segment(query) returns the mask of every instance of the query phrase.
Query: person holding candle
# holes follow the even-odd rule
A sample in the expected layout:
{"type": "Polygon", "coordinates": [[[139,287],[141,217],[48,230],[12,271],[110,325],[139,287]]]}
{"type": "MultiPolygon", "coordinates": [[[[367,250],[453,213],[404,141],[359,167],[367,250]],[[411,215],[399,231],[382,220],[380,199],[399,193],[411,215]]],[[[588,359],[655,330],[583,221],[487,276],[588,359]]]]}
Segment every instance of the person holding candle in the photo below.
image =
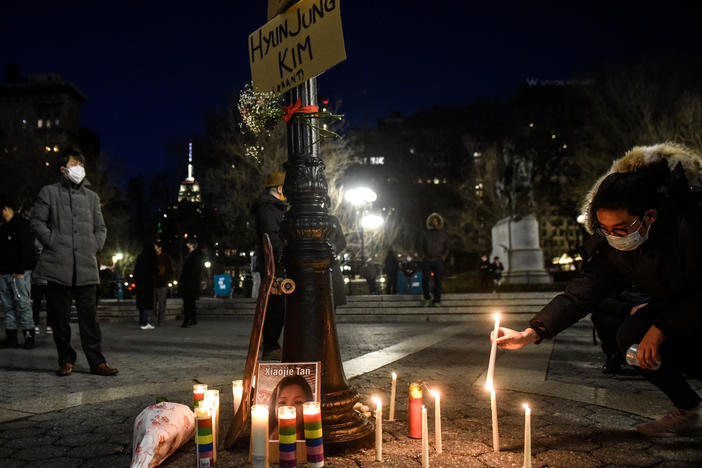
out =
{"type": "Polygon", "coordinates": [[[702,349],[697,342],[702,330],[702,316],[699,312],[702,296],[702,191],[698,184],[702,156],[682,146],[666,143],[647,147],[636,147],[614,163],[609,174],[597,181],[585,203],[586,226],[594,234],[583,247],[584,269],[569,283],[564,293],[557,296],[531,319],[529,327],[521,332],[505,328],[498,330],[497,344],[500,348],[515,349],[553,337],[583,317],[606,297],[614,297],[633,283],[639,291],[649,296],[648,302],[623,321],[617,332],[617,341],[622,354],[633,344],[638,344],[637,359],[642,369],[642,376],[660,389],[673,403],[676,410],[659,420],[638,425],[636,430],[648,436],[670,436],[702,433],[702,399],[689,385],[684,375],[702,377],[702,349]]]}
{"type": "Polygon", "coordinates": [[[311,387],[304,377],[297,375],[292,375],[281,379],[271,395],[271,409],[269,423],[269,432],[272,439],[276,439],[278,434],[277,420],[278,408],[282,406],[294,406],[296,409],[297,421],[296,419],[297,436],[298,440],[304,440],[304,429],[303,406],[305,402],[314,401],[314,396],[311,387]]]}

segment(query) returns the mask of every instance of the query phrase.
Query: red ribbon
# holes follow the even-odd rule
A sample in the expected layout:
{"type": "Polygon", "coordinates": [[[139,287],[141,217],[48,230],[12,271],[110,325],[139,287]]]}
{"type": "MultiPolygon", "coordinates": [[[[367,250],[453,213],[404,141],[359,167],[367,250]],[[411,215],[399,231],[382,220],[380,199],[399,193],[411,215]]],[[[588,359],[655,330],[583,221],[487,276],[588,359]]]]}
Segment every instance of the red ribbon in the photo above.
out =
{"type": "Polygon", "coordinates": [[[311,105],[307,106],[302,106],[300,97],[297,101],[294,105],[284,106],[283,110],[285,114],[283,118],[285,122],[290,121],[296,113],[317,113],[319,110],[318,106],[311,105]]]}

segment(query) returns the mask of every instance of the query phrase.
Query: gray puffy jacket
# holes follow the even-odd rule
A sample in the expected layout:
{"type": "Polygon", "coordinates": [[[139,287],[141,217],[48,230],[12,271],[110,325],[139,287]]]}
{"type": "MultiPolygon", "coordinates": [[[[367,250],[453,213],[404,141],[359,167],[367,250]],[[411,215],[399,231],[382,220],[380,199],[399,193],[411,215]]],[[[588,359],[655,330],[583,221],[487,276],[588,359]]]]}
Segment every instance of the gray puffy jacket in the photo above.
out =
{"type": "Polygon", "coordinates": [[[44,247],[34,272],[47,280],[71,287],[75,268],[75,286],[99,284],[99,276],[96,255],[103,247],[106,237],[106,229],[101,211],[99,196],[93,191],[86,187],[87,181],[78,186],[71,183],[65,177],[60,182],[42,187],[32,209],[30,222],[33,233],[44,247]]]}

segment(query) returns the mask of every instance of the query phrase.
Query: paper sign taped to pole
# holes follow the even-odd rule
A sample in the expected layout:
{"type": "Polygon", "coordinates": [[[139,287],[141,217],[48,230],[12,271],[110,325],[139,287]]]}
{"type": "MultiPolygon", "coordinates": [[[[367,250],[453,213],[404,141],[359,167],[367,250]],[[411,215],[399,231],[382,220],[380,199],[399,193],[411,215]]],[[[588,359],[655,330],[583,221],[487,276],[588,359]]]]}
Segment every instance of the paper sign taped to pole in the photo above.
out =
{"type": "Polygon", "coordinates": [[[249,36],[248,45],[253,87],[263,91],[271,91],[280,94],[305,82],[346,59],[339,0],[302,0],[274,18],[249,36]]]}

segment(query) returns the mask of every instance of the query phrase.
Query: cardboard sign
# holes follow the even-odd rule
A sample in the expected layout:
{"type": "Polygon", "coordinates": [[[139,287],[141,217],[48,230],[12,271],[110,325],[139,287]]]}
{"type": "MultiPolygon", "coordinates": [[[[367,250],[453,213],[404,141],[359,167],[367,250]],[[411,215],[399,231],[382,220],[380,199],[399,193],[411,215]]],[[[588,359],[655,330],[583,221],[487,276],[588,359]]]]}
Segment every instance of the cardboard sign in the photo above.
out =
{"type": "Polygon", "coordinates": [[[268,14],[267,19],[269,21],[283,10],[287,6],[288,6],[298,0],[268,0],[268,14]]]}
{"type": "Polygon", "coordinates": [[[301,0],[249,36],[248,45],[253,84],[255,88],[280,94],[301,84],[346,59],[339,0],[301,0]]]}

